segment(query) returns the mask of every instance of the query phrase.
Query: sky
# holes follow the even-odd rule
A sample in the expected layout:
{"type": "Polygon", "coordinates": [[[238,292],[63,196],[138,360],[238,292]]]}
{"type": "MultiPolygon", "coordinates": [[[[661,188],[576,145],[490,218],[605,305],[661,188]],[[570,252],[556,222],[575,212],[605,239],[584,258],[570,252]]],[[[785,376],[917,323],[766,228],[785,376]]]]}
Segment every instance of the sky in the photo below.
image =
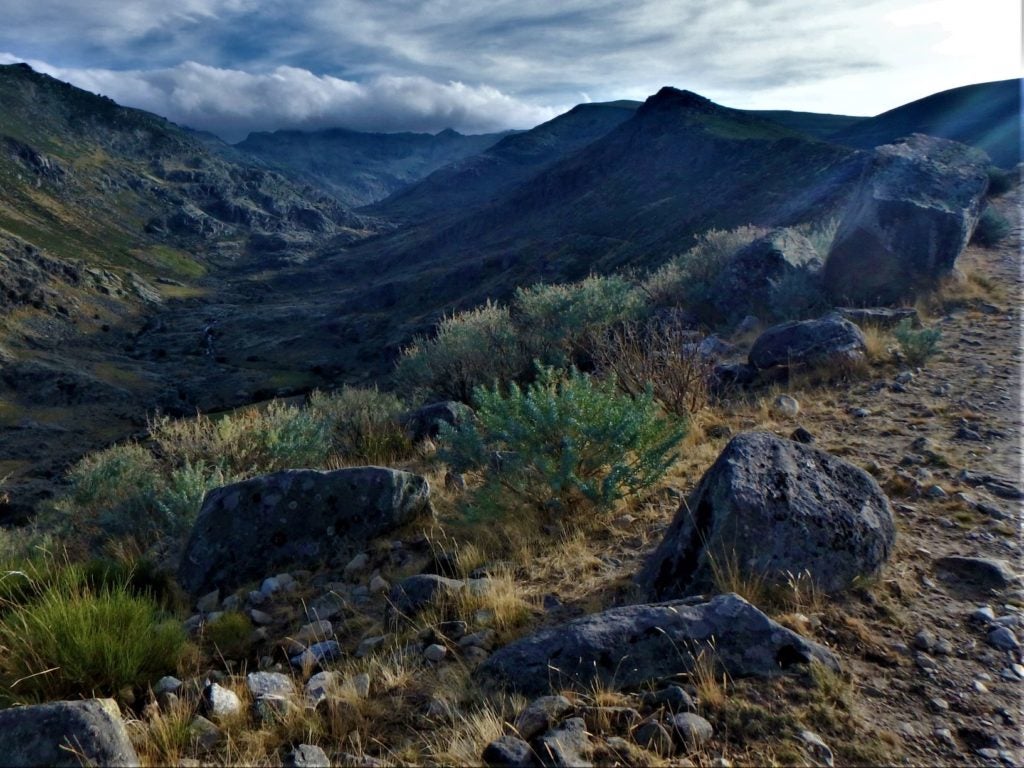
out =
{"type": "Polygon", "coordinates": [[[346,127],[359,130],[435,132],[448,127],[468,133],[532,127],[582,102],[645,98],[666,84],[694,91],[730,107],[872,115],[935,92],[960,85],[1021,76],[1021,6],[1019,0],[557,0],[113,0],[0,0],[0,63],[27,61],[36,69],[86,89],[236,142],[252,131],[346,127]]]}

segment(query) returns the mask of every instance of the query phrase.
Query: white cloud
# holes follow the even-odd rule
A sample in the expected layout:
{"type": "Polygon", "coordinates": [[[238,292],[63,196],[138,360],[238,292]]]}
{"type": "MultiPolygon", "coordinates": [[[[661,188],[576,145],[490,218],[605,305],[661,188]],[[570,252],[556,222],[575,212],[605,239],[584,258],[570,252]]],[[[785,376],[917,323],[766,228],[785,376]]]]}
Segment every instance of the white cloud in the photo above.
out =
{"type": "MultiPolygon", "coordinates": [[[[155,112],[179,123],[215,132],[233,141],[242,138],[250,131],[296,128],[311,129],[342,126],[365,131],[437,131],[449,126],[468,133],[531,127],[563,111],[572,105],[538,106],[514,98],[490,86],[472,86],[459,82],[438,83],[421,76],[377,76],[364,83],[314,74],[304,69],[282,66],[263,74],[212,67],[189,61],[172,68],[153,70],[68,69],[33,60],[29,62],[35,69],[121,103],[155,112]]],[[[0,64],[20,61],[14,54],[0,53],[0,64]]]]}

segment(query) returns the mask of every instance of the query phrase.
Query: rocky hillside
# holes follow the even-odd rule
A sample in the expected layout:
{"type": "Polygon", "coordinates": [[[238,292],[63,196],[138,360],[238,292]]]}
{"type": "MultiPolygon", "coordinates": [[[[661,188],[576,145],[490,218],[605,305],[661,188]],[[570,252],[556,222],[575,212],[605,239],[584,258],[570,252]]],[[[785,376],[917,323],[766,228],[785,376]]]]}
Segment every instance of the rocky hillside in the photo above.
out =
{"type": "Polygon", "coordinates": [[[279,171],[320,187],[348,207],[355,208],[379,201],[420,180],[440,168],[485,151],[504,137],[504,133],[473,135],[463,135],[449,128],[435,135],[411,133],[369,133],[340,129],[307,132],[281,129],[272,133],[253,133],[233,147],[279,171]]]}
{"type": "Polygon", "coordinates": [[[618,101],[578,105],[568,112],[528,131],[508,136],[486,151],[437,171],[419,183],[369,208],[369,212],[404,222],[420,222],[424,220],[461,218],[471,211],[488,206],[550,166],[599,139],[634,114],[640,102],[618,101]]]}
{"type": "Polygon", "coordinates": [[[912,133],[921,133],[962,142],[985,151],[995,164],[1003,168],[1011,168],[1021,162],[1021,80],[1013,79],[966,86],[934,94],[839,130],[830,136],[828,140],[849,146],[867,148],[885,144],[912,133]]]}

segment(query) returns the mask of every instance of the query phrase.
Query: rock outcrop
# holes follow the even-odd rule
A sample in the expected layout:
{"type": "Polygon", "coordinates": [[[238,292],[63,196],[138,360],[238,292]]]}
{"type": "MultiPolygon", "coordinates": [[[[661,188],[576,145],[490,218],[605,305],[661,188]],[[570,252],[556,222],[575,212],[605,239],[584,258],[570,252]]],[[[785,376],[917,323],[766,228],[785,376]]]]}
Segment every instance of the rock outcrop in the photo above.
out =
{"type": "Polygon", "coordinates": [[[737,251],[729,260],[711,288],[712,302],[724,317],[738,319],[748,314],[770,314],[771,292],[773,284],[787,277],[801,272],[809,276],[816,275],[822,267],[821,258],[808,239],[792,229],[776,229],[737,251]]]}
{"type": "Polygon", "coordinates": [[[874,479],[863,470],[826,452],[767,433],[753,432],[735,436],[704,476],[692,496],[681,507],[659,547],[648,561],[639,580],[651,600],[673,599],[715,587],[716,570],[731,567],[778,582],[806,573],[816,586],[830,592],[848,588],[856,577],[875,574],[890,556],[896,535],[890,503],[874,479]]]}
{"type": "Polygon", "coordinates": [[[701,653],[713,653],[722,670],[733,677],[770,676],[782,673],[793,665],[816,660],[836,670],[839,663],[829,650],[805,639],[777,623],[735,594],[726,594],[706,602],[686,600],[618,607],[550,628],[509,644],[492,655],[477,671],[477,677],[528,695],[542,695],[566,686],[588,689],[597,683],[626,691],[690,670],[701,653]]]}
{"type": "Polygon", "coordinates": [[[851,365],[863,360],[866,352],[866,342],[863,334],[857,326],[835,313],[830,313],[819,319],[789,322],[774,326],[763,332],[755,341],[750,350],[748,358],[751,366],[762,370],[780,366],[803,365],[813,367],[835,365],[851,365]]]}
{"type": "Polygon", "coordinates": [[[82,765],[139,766],[139,759],[133,747],[115,702],[109,699],[93,699],[80,701],[64,701],[0,710],[0,752],[3,764],[11,766],[65,766],[75,768],[82,765]]]}
{"type": "Polygon", "coordinates": [[[179,571],[180,584],[195,595],[217,588],[231,588],[260,577],[279,567],[297,563],[323,563],[341,548],[356,546],[431,512],[428,483],[424,478],[410,473],[379,467],[357,467],[328,472],[309,470],[290,470],[270,474],[215,489],[207,494],[190,536],[179,571]]]}
{"type": "Polygon", "coordinates": [[[988,185],[985,154],[955,142],[916,133],[903,141],[876,148],[875,154],[843,216],[825,264],[825,286],[834,298],[860,304],[876,302],[890,303],[932,286],[954,270],[954,263],[970,239],[981,212],[982,200],[988,185]]]}

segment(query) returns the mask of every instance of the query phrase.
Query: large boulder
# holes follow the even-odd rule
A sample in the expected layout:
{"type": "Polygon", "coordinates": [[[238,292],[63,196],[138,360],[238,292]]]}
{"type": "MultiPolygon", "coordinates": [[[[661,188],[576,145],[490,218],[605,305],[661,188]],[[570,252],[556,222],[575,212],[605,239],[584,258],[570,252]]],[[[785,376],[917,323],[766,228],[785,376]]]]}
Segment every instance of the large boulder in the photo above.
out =
{"type": "Polygon", "coordinates": [[[739,250],[731,257],[711,287],[712,304],[724,317],[737,319],[752,312],[756,314],[771,314],[771,291],[773,284],[791,275],[801,272],[809,276],[816,275],[822,267],[821,257],[808,239],[793,229],[776,229],[739,250]]]}
{"type": "Polygon", "coordinates": [[[328,472],[312,470],[289,470],[257,477],[210,491],[206,496],[186,546],[179,572],[181,586],[196,595],[216,588],[231,589],[292,564],[321,564],[340,549],[358,546],[431,512],[428,481],[418,475],[380,467],[357,467],[328,472]]]}
{"type": "Polygon", "coordinates": [[[715,575],[735,566],[743,573],[761,576],[770,582],[785,583],[788,578],[806,573],[817,586],[831,593],[849,587],[857,577],[875,574],[890,556],[896,535],[890,503],[874,479],[860,468],[820,450],[767,433],[750,431],[733,438],[678,512],[662,542],[645,565],[639,579],[649,598],[663,601],[715,588],[715,575]]]}
{"type": "Polygon", "coordinates": [[[789,322],[774,326],[764,331],[755,341],[750,350],[748,357],[750,365],[761,370],[781,366],[798,365],[814,367],[833,365],[849,365],[863,360],[866,352],[866,342],[862,331],[854,324],[834,312],[819,319],[789,322]]]}
{"type": "Polygon", "coordinates": [[[82,765],[139,766],[139,759],[131,743],[116,703],[108,698],[78,701],[64,701],[0,710],[0,752],[3,764],[9,766],[64,766],[77,768],[82,765]]]}
{"type": "Polygon", "coordinates": [[[711,654],[724,672],[733,677],[771,676],[783,673],[794,665],[816,660],[836,670],[839,663],[830,651],[780,625],[735,594],[720,595],[707,602],[688,600],[617,607],[554,627],[513,642],[493,654],[475,673],[480,679],[535,697],[567,686],[588,690],[599,684],[623,690],[634,689],[691,671],[701,654],[711,654]]]}
{"type": "Polygon", "coordinates": [[[952,273],[956,260],[970,239],[980,214],[988,182],[986,156],[979,151],[945,139],[916,134],[897,143],[878,147],[841,220],[825,264],[825,286],[833,297],[858,304],[889,303],[935,285],[941,277],[952,273]]]}

